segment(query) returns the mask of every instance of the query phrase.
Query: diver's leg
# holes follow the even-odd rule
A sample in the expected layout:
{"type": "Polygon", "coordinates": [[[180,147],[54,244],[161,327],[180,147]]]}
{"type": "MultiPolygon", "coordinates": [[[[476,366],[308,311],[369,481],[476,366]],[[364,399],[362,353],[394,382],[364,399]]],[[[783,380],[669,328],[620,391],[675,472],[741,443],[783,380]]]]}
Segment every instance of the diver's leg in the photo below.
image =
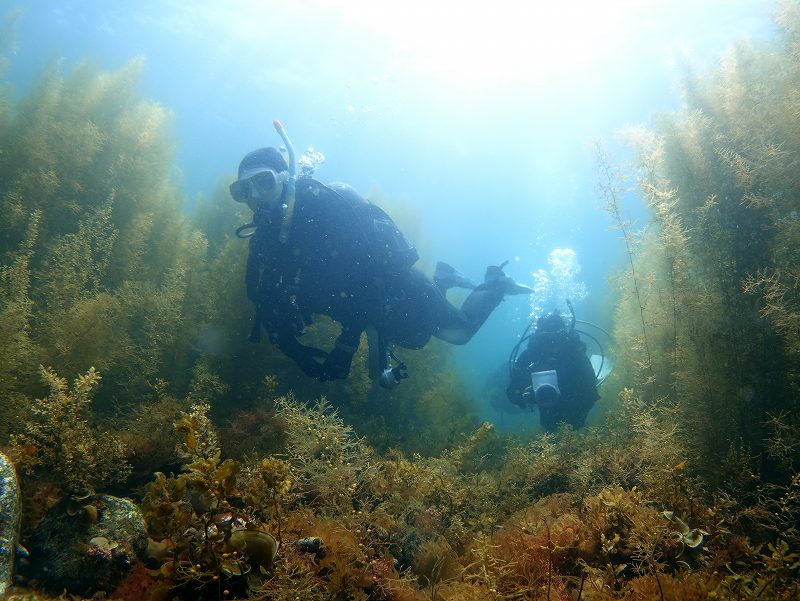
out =
{"type": "Polygon", "coordinates": [[[485,282],[474,289],[459,309],[450,304],[437,286],[423,274],[414,268],[387,283],[388,315],[386,330],[391,341],[406,348],[421,348],[432,335],[449,343],[460,345],[467,343],[483,324],[505,295],[516,294],[533,290],[519,285],[502,272],[501,267],[488,267],[485,282]]]}
{"type": "Polygon", "coordinates": [[[454,309],[445,313],[445,317],[434,335],[447,342],[460,345],[467,343],[483,324],[505,295],[530,294],[534,292],[531,288],[517,283],[503,272],[502,268],[506,265],[507,261],[498,266],[489,266],[486,271],[484,283],[474,289],[464,302],[459,310],[454,309]]]}
{"type": "Polygon", "coordinates": [[[427,343],[441,321],[443,308],[449,307],[444,295],[422,272],[414,268],[385,280],[386,292],[385,312],[377,327],[390,343],[409,349],[420,349],[427,343]]]}
{"type": "Polygon", "coordinates": [[[453,267],[446,263],[439,261],[436,266],[433,278],[434,283],[439,290],[444,294],[450,288],[455,287],[471,289],[475,289],[477,285],[453,267]]]}
{"type": "Polygon", "coordinates": [[[438,327],[434,332],[434,336],[451,344],[462,345],[467,343],[480,328],[489,316],[502,300],[504,295],[503,287],[485,283],[477,287],[467,298],[459,310],[444,299],[447,307],[443,307],[441,313],[442,317],[438,327]]]}
{"type": "Polygon", "coordinates": [[[387,315],[380,328],[391,342],[405,348],[422,348],[432,335],[453,344],[466,344],[503,298],[504,285],[500,281],[482,284],[472,291],[460,309],[450,304],[437,286],[419,270],[413,269],[386,282],[387,294],[387,315]]]}

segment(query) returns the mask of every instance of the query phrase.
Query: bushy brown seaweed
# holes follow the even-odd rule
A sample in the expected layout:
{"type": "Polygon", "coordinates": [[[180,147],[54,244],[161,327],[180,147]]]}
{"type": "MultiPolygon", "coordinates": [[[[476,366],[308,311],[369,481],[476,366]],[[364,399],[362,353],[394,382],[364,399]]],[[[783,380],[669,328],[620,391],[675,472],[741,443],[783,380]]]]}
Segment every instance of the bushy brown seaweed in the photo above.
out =
{"type": "Polygon", "coordinates": [[[40,371],[42,380],[49,390],[48,395],[31,402],[29,415],[25,419],[22,433],[12,436],[10,452],[16,463],[28,473],[34,474],[56,483],[67,493],[80,496],[92,494],[127,478],[130,468],[125,460],[126,452],[122,443],[115,435],[90,424],[92,397],[100,382],[100,374],[93,368],[75,379],[72,387],[52,370],[42,367],[40,371]]]}
{"type": "Polygon", "coordinates": [[[650,223],[640,232],[624,229],[631,266],[622,276],[615,331],[621,357],[613,380],[635,389],[644,400],[675,408],[675,422],[696,469],[719,485],[741,473],[742,462],[728,462],[749,454],[754,461],[746,473],[762,471],[767,479],[784,477],[767,458],[768,425],[774,414],[798,414],[797,358],[798,268],[800,237],[797,216],[800,188],[797,173],[800,140],[796,134],[800,103],[794,91],[798,87],[796,7],[790,2],[781,4],[784,36],[772,45],[758,47],[742,43],[711,72],[686,76],[682,110],[661,116],[653,131],[630,127],[620,138],[633,151],[630,169],[613,166],[604,150],[599,153],[604,198],[617,226],[624,223],[619,204],[621,189],[636,190],[649,210],[650,223]]]}

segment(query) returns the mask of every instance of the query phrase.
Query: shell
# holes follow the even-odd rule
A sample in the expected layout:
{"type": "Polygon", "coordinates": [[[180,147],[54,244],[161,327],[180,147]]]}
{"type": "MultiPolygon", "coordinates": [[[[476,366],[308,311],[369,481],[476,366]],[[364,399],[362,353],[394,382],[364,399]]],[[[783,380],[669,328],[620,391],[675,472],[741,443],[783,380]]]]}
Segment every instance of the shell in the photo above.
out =
{"type": "Polygon", "coordinates": [[[228,545],[229,549],[240,553],[257,572],[259,567],[268,571],[272,569],[278,548],[278,544],[275,538],[267,532],[259,529],[236,528],[232,530],[228,545]]]}

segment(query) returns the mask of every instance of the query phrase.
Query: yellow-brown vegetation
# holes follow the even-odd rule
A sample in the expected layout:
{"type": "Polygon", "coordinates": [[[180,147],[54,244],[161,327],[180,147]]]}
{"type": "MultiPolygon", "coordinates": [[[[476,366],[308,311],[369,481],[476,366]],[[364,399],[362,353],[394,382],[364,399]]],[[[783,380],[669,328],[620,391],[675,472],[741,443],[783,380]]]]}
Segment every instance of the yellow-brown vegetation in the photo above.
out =
{"type": "Polygon", "coordinates": [[[117,436],[90,424],[92,397],[100,382],[100,374],[92,367],[85,374],[77,377],[71,387],[51,369],[40,368],[42,381],[49,389],[48,395],[31,402],[29,415],[25,419],[22,433],[12,436],[10,452],[16,463],[26,471],[56,483],[68,494],[83,496],[94,493],[112,483],[125,480],[131,468],[125,461],[125,449],[117,436]]]}
{"type": "Polygon", "coordinates": [[[633,153],[627,166],[615,165],[605,150],[600,148],[601,188],[609,212],[628,245],[629,267],[621,276],[615,335],[621,356],[614,381],[634,389],[646,402],[674,408],[674,422],[695,469],[716,484],[741,479],[744,455],[754,458],[745,473],[764,470],[768,479],[787,475],[774,472],[765,452],[770,418],[778,412],[796,420],[798,405],[797,354],[799,330],[797,326],[800,231],[797,218],[800,189],[797,173],[800,140],[796,134],[800,107],[795,91],[800,81],[796,58],[798,44],[795,2],[782,3],[780,21],[785,33],[779,41],[763,48],[740,43],[713,72],[686,76],[683,109],[660,117],[653,131],[629,127],[620,138],[633,153]],[[637,233],[625,221],[619,202],[624,191],[636,191],[649,209],[650,222],[637,233]]]}

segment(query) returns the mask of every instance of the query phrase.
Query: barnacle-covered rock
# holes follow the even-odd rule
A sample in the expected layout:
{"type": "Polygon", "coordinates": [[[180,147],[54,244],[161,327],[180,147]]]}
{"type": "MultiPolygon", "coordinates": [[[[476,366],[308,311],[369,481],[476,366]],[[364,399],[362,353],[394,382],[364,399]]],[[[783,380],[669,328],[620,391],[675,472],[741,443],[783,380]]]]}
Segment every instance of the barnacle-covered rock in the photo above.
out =
{"type": "Polygon", "coordinates": [[[31,536],[30,547],[32,568],[28,577],[44,588],[57,592],[66,590],[70,593],[89,597],[100,591],[111,592],[122,580],[146,550],[148,542],[144,519],[138,507],[129,500],[107,495],[98,495],[80,500],[80,511],[74,512],[75,502],[71,498],[63,501],[50,510],[31,536]]]}
{"type": "Polygon", "coordinates": [[[19,534],[20,514],[21,509],[19,485],[13,464],[4,454],[0,453],[0,598],[4,598],[6,590],[12,583],[14,568],[14,557],[19,534]]]}

